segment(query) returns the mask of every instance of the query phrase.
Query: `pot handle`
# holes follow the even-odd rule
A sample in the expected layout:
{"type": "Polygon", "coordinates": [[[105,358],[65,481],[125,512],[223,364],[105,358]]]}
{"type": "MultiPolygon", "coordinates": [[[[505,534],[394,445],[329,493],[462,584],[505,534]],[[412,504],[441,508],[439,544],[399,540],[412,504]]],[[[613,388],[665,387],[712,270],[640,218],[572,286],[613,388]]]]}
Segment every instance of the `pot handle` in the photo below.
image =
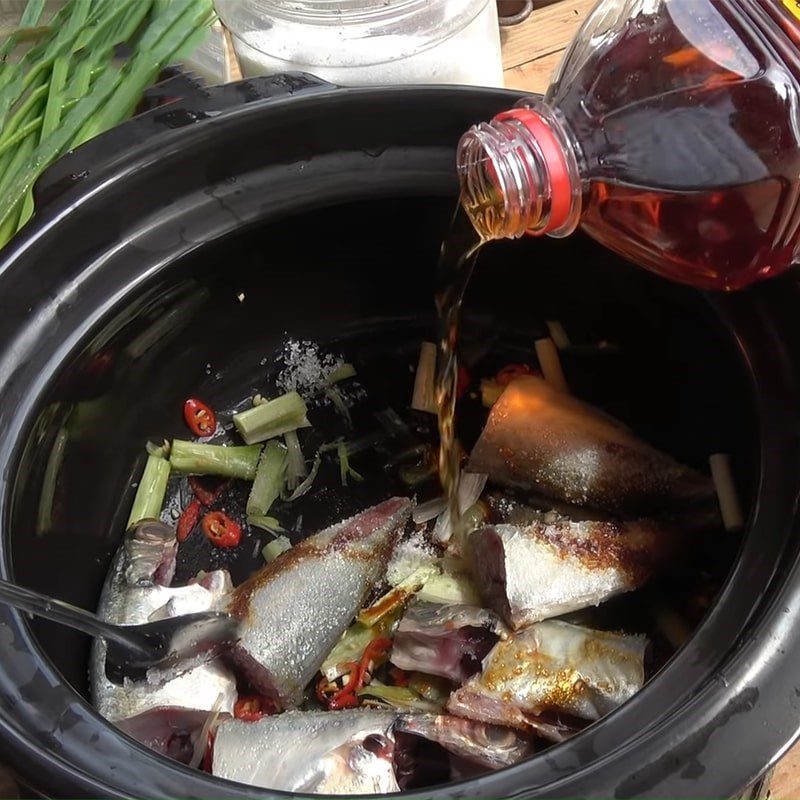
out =
{"type": "Polygon", "coordinates": [[[224,111],[254,102],[267,102],[291,96],[331,91],[339,87],[306,73],[291,72],[252,78],[206,88],[186,73],[179,71],[151,88],[145,94],[139,106],[145,110],[130,120],[93,139],[57,161],[42,174],[34,186],[34,199],[37,208],[42,208],[86,178],[101,164],[113,159],[121,153],[154,137],[175,129],[199,123],[224,111]]]}

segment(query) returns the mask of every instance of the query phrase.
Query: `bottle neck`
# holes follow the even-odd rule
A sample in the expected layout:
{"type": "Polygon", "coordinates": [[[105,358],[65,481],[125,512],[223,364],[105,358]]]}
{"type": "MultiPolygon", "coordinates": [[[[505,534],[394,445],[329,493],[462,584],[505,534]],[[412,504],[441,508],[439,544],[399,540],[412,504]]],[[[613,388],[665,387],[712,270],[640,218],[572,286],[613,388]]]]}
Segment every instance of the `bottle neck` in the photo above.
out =
{"type": "Polygon", "coordinates": [[[528,98],[513,109],[497,116],[490,122],[474,126],[461,138],[457,153],[457,164],[461,186],[461,202],[483,240],[520,237],[525,234],[565,236],[573,232],[580,219],[582,202],[582,184],[575,148],[564,123],[543,101],[528,98]]]}

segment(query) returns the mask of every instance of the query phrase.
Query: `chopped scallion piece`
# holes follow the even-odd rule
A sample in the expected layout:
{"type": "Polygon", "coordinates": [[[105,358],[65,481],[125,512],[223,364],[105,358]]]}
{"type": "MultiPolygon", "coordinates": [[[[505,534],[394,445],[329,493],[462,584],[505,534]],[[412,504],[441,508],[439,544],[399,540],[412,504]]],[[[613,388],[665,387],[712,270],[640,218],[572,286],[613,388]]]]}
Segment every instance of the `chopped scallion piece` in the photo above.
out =
{"type": "Polygon", "coordinates": [[[342,441],[337,444],[337,456],[339,461],[341,482],[343,486],[347,485],[348,476],[358,481],[363,481],[364,477],[351,467],[349,461],[347,446],[345,442],[342,441]]]}
{"type": "Polygon", "coordinates": [[[388,635],[399,617],[399,610],[395,610],[381,618],[375,626],[367,626],[358,621],[351,625],[342,635],[320,668],[320,672],[329,680],[334,680],[345,672],[340,665],[360,661],[368,644],[376,637],[388,635]]]}
{"type": "Polygon", "coordinates": [[[307,407],[301,396],[296,392],[290,392],[275,399],[234,415],[233,422],[246,443],[251,444],[275,437],[300,428],[310,426],[307,417],[307,407]]]}
{"type": "Polygon", "coordinates": [[[170,472],[170,462],[161,456],[155,455],[149,455],[136,493],[127,525],[128,529],[143,519],[158,519],[160,515],[163,504],[170,472]]]}
{"type": "Polygon", "coordinates": [[[434,704],[440,708],[444,707],[448,700],[451,692],[451,686],[450,682],[441,677],[418,672],[413,672],[409,678],[408,688],[415,692],[423,698],[434,704]]]}
{"type": "Polygon", "coordinates": [[[148,455],[157,456],[168,459],[170,454],[170,444],[166,439],[159,445],[149,441],[146,442],[146,451],[148,455]]]}
{"type": "Polygon", "coordinates": [[[349,363],[343,363],[329,373],[325,380],[326,384],[330,386],[338,382],[354,377],[357,373],[353,365],[349,363]]]}
{"type": "Polygon", "coordinates": [[[536,354],[544,378],[551,386],[557,390],[565,393],[569,393],[569,389],[557,349],[552,339],[548,338],[536,340],[535,345],[536,354]]]}
{"type": "Polygon", "coordinates": [[[436,357],[437,356],[436,347],[433,343],[423,342],[421,346],[419,360],[417,368],[411,405],[412,409],[429,413],[436,414],[438,409],[435,391],[436,357]]]}
{"type": "Polygon", "coordinates": [[[729,531],[741,529],[744,525],[744,517],[740,500],[737,493],[732,469],[730,455],[717,453],[710,456],[709,462],[712,477],[717,494],[722,518],[725,529],[729,531]]]}
{"type": "Polygon", "coordinates": [[[545,323],[552,340],[558,349],[562,350],[571,346],[571,342],[567,333],[561,322],[557,320],[549,320],[545,323]]]}
{"type": "Polygon", "coordinates": [[[344,419],[349,427],[352,427],[352,417],[348,406],[344,398],[337,388],[333,387],[329,387],[325,389],[325,395],[330,399],[334,406],[344,419]]]}
{"type": "Polygon", "coordinates": [[[247,519],[248,524],[274,534],[284,533],[285,529],[281,526],[280,521],[275,518],[270,516],[254,515],[249,515],[247,519]]]}
{"type": "Polygon", "coordinates": [[[176,471],[189,474],[210,475],[251,480],[255,478],[258,463],[262,448],[260,445],[229,447],[179,440],[172,441],[170,463],[176,471]]]}
{"type": "Polygon", "coordinates": [[[380,700],[382,705],[400,710],[407,711],[428,712],[435,713],[441,711],[442,706],[422,698],[419,694],[407,687],[385,685],[373,679],[370,684],[358,690],[356,695],[366,698],[380,700]]]}
{"type": "Polygon", "coordinates": [[[286,482],[287,487],[290,491],[294,491],[297,487],[308,474],[308,471],[296,431],[290,431],[283,435],[287,450],[287,459],[286,482]]]}
{"type": "Polygon", "coordinates": [[[262,556],[267,563],[270,563],[278,558],[283,553],[289,550],[292,546],[290,540],[284,536],[280,536],[267,544],[262,550],[262,556]]]}
{"type": "Polygon", "coordinates": [[[319,471],[321,463],[321,457],[319,452],[315,457],[311,470],[308,476],[291,494],[286,497],[281,497],[286,502],[293,502],[308,492],[315,480],[319,471]]]}
{"type": "Polygon", "coordinates": [[[368,626],[373,626],[387,614],[402,609],[405,605],[424,584],[441,571],[435,564],[427,564],[418,568],[370,606],[359,613],[358,622],[368,626]]]}
{"type": "Polygon", "coordinates": [[[457,604],[480,605],[480,599],[477,591],[467,575],[443,572],[432,576],[417,593],[417,598],[424,601],[443,604],[457,604]]]}
{"type": "Polygon", "coordinates": [[[483,407],[491,408],[503,392],[507,386],[498,385],[494,380],[483,379],[480,383],[481,400],[483,407]]]}
{"type": "Polygon", "coordinates": [[[287,461],[287,450],[282,444],[276,441],[270,441],[263,448],[252,487],[247,502],[246,511],[248,518],[252,516],[264,517],[280,494],[283,484],[287,461]]]}

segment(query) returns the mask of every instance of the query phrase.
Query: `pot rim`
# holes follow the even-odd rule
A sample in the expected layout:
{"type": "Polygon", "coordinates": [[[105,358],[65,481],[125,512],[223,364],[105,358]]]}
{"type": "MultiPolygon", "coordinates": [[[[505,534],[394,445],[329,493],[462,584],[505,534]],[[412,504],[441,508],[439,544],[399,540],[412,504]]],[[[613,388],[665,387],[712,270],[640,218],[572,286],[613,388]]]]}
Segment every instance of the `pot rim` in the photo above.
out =
{"type": "MultiPolygon", "coordinates": [[[[762,453],[782,454],[782,461],[762,457],[758,495],[752,523],[735,566],[708,615],[689,642],[630,702],[577,736],[516,767],[436,789],[437,796],[563,796],[732,796],[773,762],[796,740],[800,707],[800,691],[785,664],[800,653],[800,626],[791,625],[800,608],[800,568],[794,551],[784,573],[774,576],[768,593],[747,586],[748,559],[780,558],[786,547],[764,551],[758,532],[774,527],[784,531],[782,543],[800,534],[794,501],[798,488],[785,480],[785,473],[800,474],[800,441],[790,427],[800,394],[793,378],[777,369],[768,345],[786,350],[771,312],[776,302],[796,303],[797,286],[788,279],[754,289],[747,297],[706,297],[706,301],[734,338],[732,324],[758,314],[769,339],[741,336],[735,340],[749,376],[757,414],[762,453]],[[737,769],[724,775],[714,768],[735,752],[737,769]],[[737,620],[737,635],[731,637],[729,616],[737,620]],[[681,684],[692,676],[703,676],[701,683],[681,684]],[[791,507],[792,519],[780,515],[791,507]],[[777,395],[783,403],[766,400],[777,395]]],[[[68,780],[72,796],[134,797],[139,782],[128,782],[128,789],[114,788],[121,775],[114,763],[97,764],[91,753],[106,746],[111,757],[135,762],[135,772],[165,796],[190,796],[263,797],[270,792],[209,777],[154,754],[102,720],[81,696],[65,685],[19,612],[0,610],[0,631],[9,641],[0,664],[0,737],[6,742],[18,768],[26,761],[24,776],[41,778],[46,769],[45,786],[58,796],[68,780]],[[76,715],[69,725],[59,722],[61,738],[40,735],[53,708],[76,715]],[[31,674],[30,687],[45,694],[35,703],[18,691],[21,676],[31,674]],[[71,729],[81,738],[65,747],[71,729]]],[[[0,294],[52,236],[57,241],[64,223],[78,224],[85,207],[112,201],[124,181],[143,179],[148,170],[164,170],[174,159],[184,159],[215,137],[262,121],[267,104],[271,119],[298,113],[347,113],[367,101],[384,103],[402,110],[424,97],[439,102],[472,104],[485,114],[519,96],[513,92],[462,87],[394,87],[353,89],[246,105],[119,153],[96,170],[89,180],[61,196],[26,228],[0,260],[0,294]]],[[[0,480],[0,575],[11,579],[9,532],[12,480],[39,401],[49,382],[47,374],[26,382],[24,397],[4,379],[25,350],[11,352],[0,334],[0,460],[9,466],[0,480]],[[14,413],[2,411],[3,401],[16,399],[14,413]]],[[[187,245],[167,261],[155,263],[99,307],[51,351],[47,364],[62,363],[96,323],[144,281],[198,245],[187,245]]],[[[50,321],[34,313],[25,330],[35,341],[50,321]]],[[[428,799],[430,792],[418,791],[407,796],[428,799]]],[[[88,263],[77,282],[87,281],[88,263]]],[[[229,232],[239,227],[238,221],[229,220],[229,232]]]]}

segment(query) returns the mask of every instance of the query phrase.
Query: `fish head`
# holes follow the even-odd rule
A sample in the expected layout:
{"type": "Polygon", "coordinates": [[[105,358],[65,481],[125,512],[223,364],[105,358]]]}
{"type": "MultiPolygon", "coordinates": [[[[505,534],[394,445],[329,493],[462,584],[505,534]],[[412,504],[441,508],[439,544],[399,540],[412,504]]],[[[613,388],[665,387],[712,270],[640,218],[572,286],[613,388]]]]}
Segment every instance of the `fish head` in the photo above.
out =
{"type": "Polygon", "coordinates": [[[534,746],[529,737],[512,728],[446,714],[409,714],[401,717],[396,724],[396,731],[421,737],[438,744],[451,754],[463,760],[492,769],[510,766],[533,754],[534,746]]]}
{"type": "Polygon", "coordinates": [[[311,712],[291,711],[263,718],[257,722],[227,721],[218,728],[214,744],[212,772],[216,776],[265,788],[291,792],[349,795],[381,793],[399,791],[394,771],[395,742],[393,728],[398,714],[394,712],[354,709],[334,712],[311,712]]]}
{"type": "Polygon", "coordinates": [[[393,765],[395,744],[393,739],[386,734],[375,732],[362,737],[357,737],[337,747],[326,756],[313,786],[304,786],[303,789],[325,794],[363,794],[382,793],[399,791],[393,765]]]}
{"type": "Polygon", "coordinates": [[[139,522],[126,533],[123,545],[123,575],[126,585],[137,586],[152,584],[168,587],[174,575],[177,551],[177,543],[175,531],[171,526],[157,520],[150,519],[139,522]]]}
{"type": "Polygon", "coordinates": [[[209,716],[209,711],[169,706],[162,706],[125,719],[118,720],[114,723],[120,730],[160,754],[174,759],[188,765],[194,756],[196,748],[201,745],[201,733],[209,716]]]}

